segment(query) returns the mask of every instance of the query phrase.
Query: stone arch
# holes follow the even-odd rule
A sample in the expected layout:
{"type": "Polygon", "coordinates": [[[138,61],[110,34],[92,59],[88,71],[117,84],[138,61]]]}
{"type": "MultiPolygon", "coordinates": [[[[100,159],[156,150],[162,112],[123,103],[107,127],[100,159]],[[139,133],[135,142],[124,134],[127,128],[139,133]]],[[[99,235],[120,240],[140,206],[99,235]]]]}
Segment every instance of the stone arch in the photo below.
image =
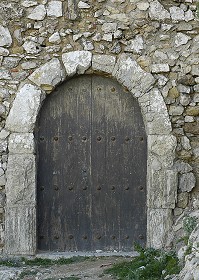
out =
{"type": "Polygon", "coordinates": [[[9,150],[6,190],[7,197],[5,229],[5,235],[6,253],[11,254],[35,254],[36,249],[36,164],[34,146],[34,137],[33,132],[37,116],[42,103],[46,95],[53,91],[56,86],[67,78],[77,74],[83,74],[89,71],[97,73],[103,73],[114,78],[131,92],[133,96],[137,98],[140,105],[145,125],[148,140],[147,183],[147,206],[148,210],[147,227],[147,244],[152,247],[161,248],[165,246],[165,241],[168,237],[172,224],[172,211],[175,207],[176,196],[177,192],[177,173],[172,168],[175,157],[176,139],[171,134],[171,125],[165,104],[162,96],[158,89],[154,87],[155,79],[151,74],[144,71],[137,63],[132,56],[125,54],[120,55],[117,59],[113,56],[107,55],[93,55],[88,51],[73,51],[75,52],[64,53],[61,60],[54,58],[33,72],[21,86],[14,101],[6,122],[6,128],[10,133],[8,146],[9,150]]]}

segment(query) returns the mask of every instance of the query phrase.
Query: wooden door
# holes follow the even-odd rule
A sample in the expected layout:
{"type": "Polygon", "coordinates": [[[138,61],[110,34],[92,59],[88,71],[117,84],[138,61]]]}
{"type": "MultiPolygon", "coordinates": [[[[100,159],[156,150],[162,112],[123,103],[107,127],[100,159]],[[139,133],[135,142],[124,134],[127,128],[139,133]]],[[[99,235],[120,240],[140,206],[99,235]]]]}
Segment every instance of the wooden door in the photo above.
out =
{"type": "Polygon", "coordinates": [[[36,131],[38,165],[37,163],[38,185],[37,190],[38,212],[38,249],[54,251],[93,251],[97,250],[110,251],[129,251],[133,249],[133,241],[144,245],[146,241],[146,175],[147,147],[145,130],[139,106],[137,102],[129,92],[112,79],[93,75],[84,75],[72,79],[59,86],[52,94],[47,97],[41,110],[36,131]]]}

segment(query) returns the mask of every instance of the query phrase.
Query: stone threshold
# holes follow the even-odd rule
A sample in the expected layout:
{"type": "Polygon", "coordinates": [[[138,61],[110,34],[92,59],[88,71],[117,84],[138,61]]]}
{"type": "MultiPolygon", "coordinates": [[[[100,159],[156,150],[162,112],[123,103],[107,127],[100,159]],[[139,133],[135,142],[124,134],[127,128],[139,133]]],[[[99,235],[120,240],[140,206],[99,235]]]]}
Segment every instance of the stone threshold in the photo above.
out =
{"type": "Polygon", "coordinates": [[[51,259],[67,258],[65,259],[69,258],[81,256],[82,257],[110,257],[114,256],[119,257],[135,257],[139,255],[139,253],[135,251],[127,252],[117,251],[119,252],[104,252],[100,250],[96,250],[96,252],[83,252],[79,251],[73,252],[39,252],[34,256],[30,258],[34,258],[51,259]]]}

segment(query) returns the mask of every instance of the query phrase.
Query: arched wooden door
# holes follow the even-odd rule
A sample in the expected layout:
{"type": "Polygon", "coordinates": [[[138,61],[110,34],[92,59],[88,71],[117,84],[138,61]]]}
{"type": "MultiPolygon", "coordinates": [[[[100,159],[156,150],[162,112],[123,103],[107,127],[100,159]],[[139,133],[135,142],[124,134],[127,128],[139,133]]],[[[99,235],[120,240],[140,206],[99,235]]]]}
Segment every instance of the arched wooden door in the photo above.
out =
{"type": "Polygon", "coordinates": [[[41,110],[36,131],[38,163],[37,167],[38,181],[37,193],[38,221],[38,249],[54,251],[93,251],[97,250],[110,251],[129,251],[133,249],[133,241],[144,245],[146,241],[146,178],[147,154],[146,135],[140,109],[137,102],[129,92],[112,79],[93,75],[84,75],[72,79],[59,86],[52,94],[47,97],[41,110]]]}

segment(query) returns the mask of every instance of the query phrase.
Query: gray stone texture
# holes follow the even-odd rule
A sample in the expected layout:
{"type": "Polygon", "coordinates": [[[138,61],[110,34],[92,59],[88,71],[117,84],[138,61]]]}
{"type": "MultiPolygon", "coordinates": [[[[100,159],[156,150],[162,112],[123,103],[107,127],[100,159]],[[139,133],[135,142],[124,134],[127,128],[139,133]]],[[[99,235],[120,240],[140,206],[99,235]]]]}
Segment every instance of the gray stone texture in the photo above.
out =
{"type": "Polygon", "coordinates": [[[83,74],[90,66],[91,64],[91,60],[92,56],[91,52],[87,51],[73,51],[75,52],[64,53],[62,56],[62,60],[65,67],[67,76],[72,76],[77,73],[79,74],[83,74]]]}
{"type": "Polygon", "coordinates": [[[95,71],[110,73],[111,74],[114,68],[116,62],[116,58],[114,56],[106,55],[93,55],[92,62],[92,69],[95,71]]]}
{"type": "Polygon", "coordinates": [[[168,114],[166,106],[162,96],[159,90],[154,88],[154,89],[138,98],[139,103],[142,109],[143,116],[145,123],[146,130],[148,135],[152,135],[156,134],[159,135],[166,135],[170,134],[171,130],[171,125],[168,114]]]}
{"type": "Polygon", "coordinates": [[[196,180],[194,174],[192,172],[188,172],[190,173],[183,174],[180,176],[179,181],[179,189],[183,192],[189,192],[194,188],[196,184],[196,180]]]}
{"type": "Polygon", "coordinates": [[[19,91],[16,95],[16,97],[13,104],[6,122],[6,129],[11,131],[14,132],[29,132],[33,131],[37,115],[42,101],[44,97],[41,90],[37,88],[37,87],[30,84],[25,84],[19,91]]]}
{"type": "Polygon", "coordinates": [[[170,209],[164,209],[158,208],[160,209],[154,209],[148,208],[148,211],[147,216],[148,214],[147,223],[147,235],[148,239],[147,244],[149,247],[156,248],[164,248],[167,243],[172,226],[172,210],[170,209]]]}
{"type": "Polygon", "coordinates": [[[33,154],[34,152],[34,137],[33,133],[22,133],[24,134],[18,133],[12,133],[9,138],[9,143],[8,147],[10,155],[11,154],[33,154]]]}
{"type": "Polygon", "coordinates": [[[0,46],[3,47],[10,46],[12,43],[12,38],[8,28],[1,25],[0,26],[0,46]]]}
{"type": "Polygon", "coordinates": [[[163,21],[167,19],[170,19],[170,13],[162,6],[164,5],[161,5],[159,1],[155,0],[150,3],[149,11],[149,15],[151,19],[156,20],[163,20],[163,21]]]}
{"type": "Polygon", "coordinates": [[[142,95],[146,92],[151,88],[155,81],[152,75],[151,74],[144,71],[142,69],[138,64],[132,57],[125,54],[122,54],[119,58],[113,71],[113,76],[115,76],[119,82],[121,82],[124,86],[128,87],[135,96],[137,97],[142,95]]]}
{"type": "Polygon", "coordinates": [[[30,80],[37,85],[45,88],[45,86],[52,88],[65,79],[65,74],[60,62],[59,59],[55,58],[53,58],[53,59],[46,63],[42,66],[33,72],[29,77],[30,80]]]}
{"type": "Polygon", "coordinates": [[[35,254],[36,250],[36,210],[34,206],[24,205],[20,205],[16,207],[6,207],[6,211],[5,232],[5,250],[6,254],[17,255],[31,255],[35,254]]]}
{"type": "Polygon", "coordinates": [[[27,206],[35,205],[36,199],[35,195],[36,189],[36,184],[35,180],[36,176],[35,161],[35,156],[30,154],[12,154],[14,155],[9,155],[9,157],[6,174],[7,178],[6,187],[5,185],[7,200],[7,206],[11,207],[16,206],[29,205],[27,206]]]}

